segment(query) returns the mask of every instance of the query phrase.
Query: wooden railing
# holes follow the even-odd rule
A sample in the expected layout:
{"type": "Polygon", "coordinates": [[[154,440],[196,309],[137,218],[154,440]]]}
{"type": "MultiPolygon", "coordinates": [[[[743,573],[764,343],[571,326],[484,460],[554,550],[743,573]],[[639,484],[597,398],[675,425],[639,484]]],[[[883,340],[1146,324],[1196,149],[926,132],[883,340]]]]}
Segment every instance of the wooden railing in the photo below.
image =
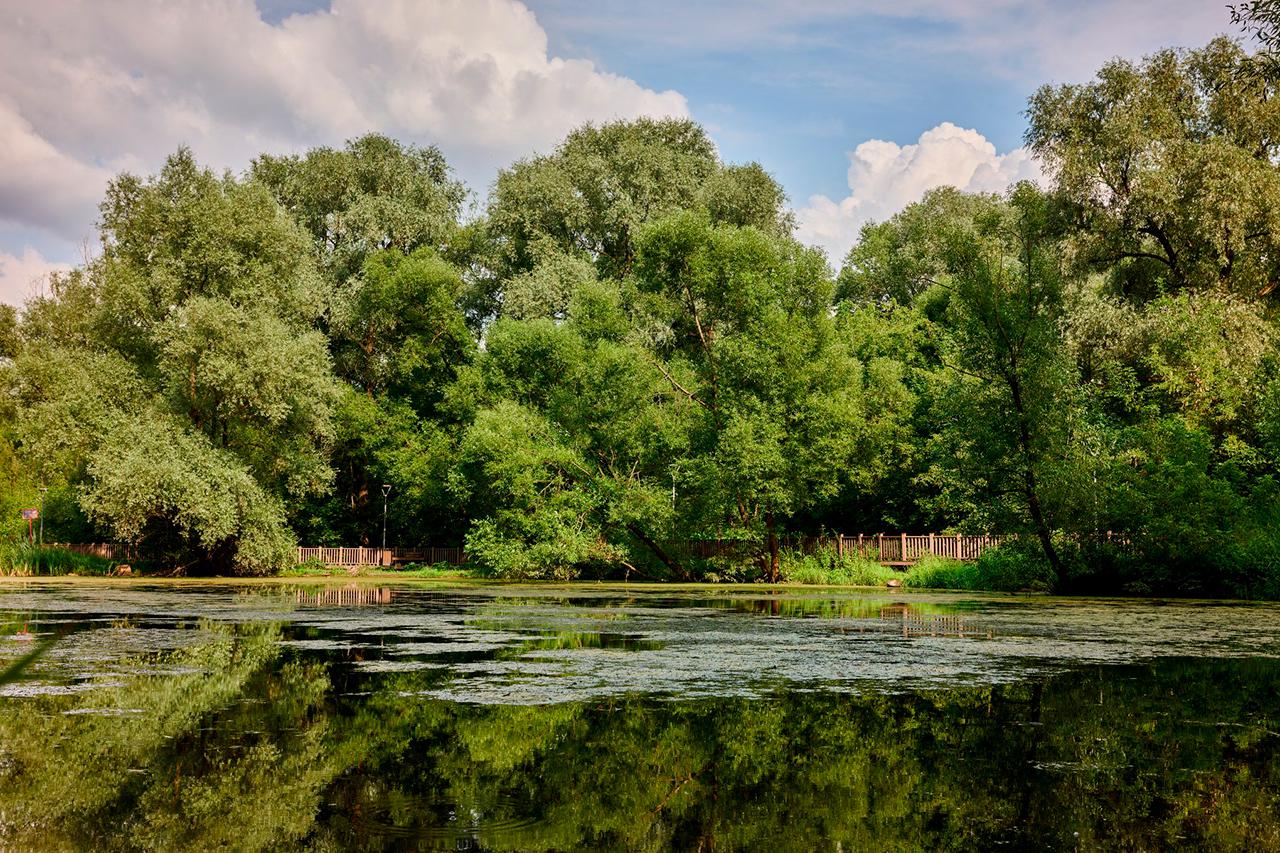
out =
{"type": "Polygon", "coordinates": [[[901,533],[851,536],[837,535],[831,538],[830,546],[838,555],[854,555],[888,564],[908,564],[917,562],[925,556],[933,556],[964,561],[977,560],[984,551],[999,546],[1006,537],[987,535],[934,534],[912,535],[901,533]]]}
{"type": "Polygon", "coordinates": [[[298,547],[297,558],[299,564],[313,559],[321,561],[327,566],[350,567],[375,566],[388,567],[410,563],[424,563],[428,564],[445,563],[460,565],[467,559],[462,548],[452,547],[390,548],[385,549],[358,547],[298,547]]]}
{"type": "MultiPolygon", "coordinates": [[[[910,565],[929,555],[961,561],[976,561],[984,552],[1020,537],[1014,536],[989,535],[880,533],[872,534],[783,537],[779,542],[781,549],[809,554],[832,552],[840,556],[856,556],[890,565],[910,565]]],[[[680,557],[746,559],[758,559],[765,554],[765,545],[758,540],[723,539],[719,540],[695,540],[673,546],[672,551],[680,557]]],[[[1127,534],[1107,532],[1096,534],[1081,534],[1075,538],[1103,544],[1111,548],[1130,549],[1134,540],[1127,534]]]]}
{"type": "Polygon", "coordinates": [[[46,547],[64,549],[76,553],[111,560],[126,560],[132,558],[132,547],[122,543],[61,543],[47,542],[46,547]]]}
{"type": "MultiPolygon", "coordinates": [[[[1016,537],[989,535],[880,533],[872,534],[785,537],[780,542],[782,549],[807,553],[832,552],[840,556],[857,556],[891,565],[909,565],[928,555],[963,561],[976,560],[984,552],[1016,537]]],[[[400,547],[383,549],[362,547],[298,547],[297,555],[298,564],[314,559],[333,567],[393,566],[411,563],[464,565],[468,559],[462,547],[400,547]]],[[[763,547],[761,542],[736,539],[691,540],[671,546],[670,551],[681,558],[715,558],[751,559],[761,556],[763,547]]],[[[64,544],[49,543],[53,546],[112,560],[126,560],[132,557],[132,547],[118,543],[64,544]]],[[[1095,537],[1111,547],[1130,548],[1133,540],[1127,535],[1108,532],[1095,537]]]]}

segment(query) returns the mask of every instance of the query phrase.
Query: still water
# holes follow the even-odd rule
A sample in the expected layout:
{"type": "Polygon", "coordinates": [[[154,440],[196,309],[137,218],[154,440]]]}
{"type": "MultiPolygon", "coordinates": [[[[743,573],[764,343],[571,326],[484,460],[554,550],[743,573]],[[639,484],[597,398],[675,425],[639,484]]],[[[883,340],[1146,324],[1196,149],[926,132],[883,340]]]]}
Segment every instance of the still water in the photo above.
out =
{"type": "Polygon", "coordinates": [[[1280,849],[1280,606],[1204,602],[1162,603],[911,594],[889,596],[714,588],[559,587],[162,583],[0,584],[0,670],[25,661],[0,682],[0,849],[607,850],[1280,849]]]}

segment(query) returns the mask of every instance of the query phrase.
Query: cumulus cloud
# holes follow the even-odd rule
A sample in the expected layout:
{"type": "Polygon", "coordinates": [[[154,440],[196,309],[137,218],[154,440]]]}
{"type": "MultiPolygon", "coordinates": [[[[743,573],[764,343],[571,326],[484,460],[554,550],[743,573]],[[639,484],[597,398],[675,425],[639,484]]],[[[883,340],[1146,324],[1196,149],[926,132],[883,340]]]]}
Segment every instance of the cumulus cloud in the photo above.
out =
{"type": "Polygon", "coordinates": [[[0,250],[0,302],[18,306],[31,297],[42,293],[50,272],[65,272],[71,269],[71,264],[48,261],[36,250],[28,246],[23,249],[21,257],[0,250]]]}
{"type": "Polygon", "coordinates": [[[806,206],[796,211],[800,240],[824,248],[833,262],[838,263],[854,243],[863,224],[872,221],[882,221],[922,197],[930,189],[948,185],[970,192],[1000,192],[1020,180],[1040,181],[1042,175],[1038,164],[1024,147],[1001,154],[981,133],[945,122],[922,134],[916,143],[903,146],[884,140],[867,140],[850,152],[847,178],[850,194],[837,201],[823,195],[812,196],[806,206]]]}
{"type": "Polygon", "coordinates": [[[277,25],[266,24],[253,1],[67,0],[22,0],[6,7],[6,26],[0,29],[0,220],[22,227],[38,227],[74,243],[91,231],[93,208],[111,174],[123,169],[151,173],[179,144],[190,144],[200,159],[217,167],[244,168],[255,153],[299,150],[376,130],[411,142],[439,144],[464,175],[473,179],[535,149],[545,149],[583,121],[643,115],[688,115],[688,104],[678,92],[657,92],[584,61],[550,56],[545,32],[528,8],[515,0],[333,0],[329,8],[287,17],[277,25]]]}

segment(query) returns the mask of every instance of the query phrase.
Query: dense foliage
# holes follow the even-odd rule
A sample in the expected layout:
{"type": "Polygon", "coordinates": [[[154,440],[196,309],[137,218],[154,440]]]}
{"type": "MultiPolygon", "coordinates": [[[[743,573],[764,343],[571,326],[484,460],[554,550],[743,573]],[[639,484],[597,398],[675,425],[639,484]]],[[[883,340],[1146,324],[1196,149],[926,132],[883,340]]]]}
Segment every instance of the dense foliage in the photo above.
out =
{"type": "MultiPolygon", "coordinates": [[[[995,573],[1061,589],[1279,595],[1280,336],[1275,311],[1280,252],[1280,101],[1267,57],[1220,38],[1202,48],[1107,63],[1091,83],[1041,88],[1029,101],[1027,142],[1049,172],[1048,186],[1018,185],[1002,197],[938,189],[885,222],[868,224],[836,273],[821,253],[795,241],[783,190],[758,164],[723,164],[706,132],[688,120],[644,120],[580,127],[555,150],[504,169],[476,217],[441,154],[373,135],[301,156],[260,156],[245,176],[213,175],[180,150],[154,178],[120,175],[102,203],[102,253],[18,313],[0,312],[0,507],[6,536],[18,538],[17,508],[44,498],[49,539],[125,539],[167,566],[266,573],[289,562],[291,544],[376,544],[381,534],[384,483],[391,544],[464,545],[479,570],[508,577],[780,578],[788,537],[832,531],[924,530],[1020,534],[995,573]]],[[[1246,6],[1242,20],[1267,45],[1267,11],[1246,6]]]]}

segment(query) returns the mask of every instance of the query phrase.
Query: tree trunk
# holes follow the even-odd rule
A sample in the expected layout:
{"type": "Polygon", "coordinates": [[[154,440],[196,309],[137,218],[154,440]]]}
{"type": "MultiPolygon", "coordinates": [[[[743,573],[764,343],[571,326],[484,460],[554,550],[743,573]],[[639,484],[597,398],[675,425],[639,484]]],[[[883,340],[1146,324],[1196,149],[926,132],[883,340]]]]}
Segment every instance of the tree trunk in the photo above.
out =
{"type": "Polygon", "coordinates": [[[1053,543],[1051,530],[1045,517],[1039,497],[1034,465],[1036,455],[1032,444],[1030,428],[1015,363],[1014,368],[1009,375],[1009,383],[1011,396],[1018,419],[1019,435],[1019,446],[1023,457],[1024,493],[1028,504],[1028,508],[1036,533],[1046,557],[1057,578],[1062,578],[1062,567],[1060,558],[1053,543]]]}
{"type": "Polygon", "coordinates": [[[692,580],[691,576],[681,563],[669,554],[654,540],[650,537],[636,523],[627,523],[627,529],[648,548],[664,565],[684,581],[692,580]]]}
{"type": "Polygon", "coordinates": [[[775,518],[771,506],[766,509],[765,516],[768,533],[769,564],[768,569],[768,578],[770,583],[777,583],[779,579],[780,562],[778,541],[775,518]]]}

